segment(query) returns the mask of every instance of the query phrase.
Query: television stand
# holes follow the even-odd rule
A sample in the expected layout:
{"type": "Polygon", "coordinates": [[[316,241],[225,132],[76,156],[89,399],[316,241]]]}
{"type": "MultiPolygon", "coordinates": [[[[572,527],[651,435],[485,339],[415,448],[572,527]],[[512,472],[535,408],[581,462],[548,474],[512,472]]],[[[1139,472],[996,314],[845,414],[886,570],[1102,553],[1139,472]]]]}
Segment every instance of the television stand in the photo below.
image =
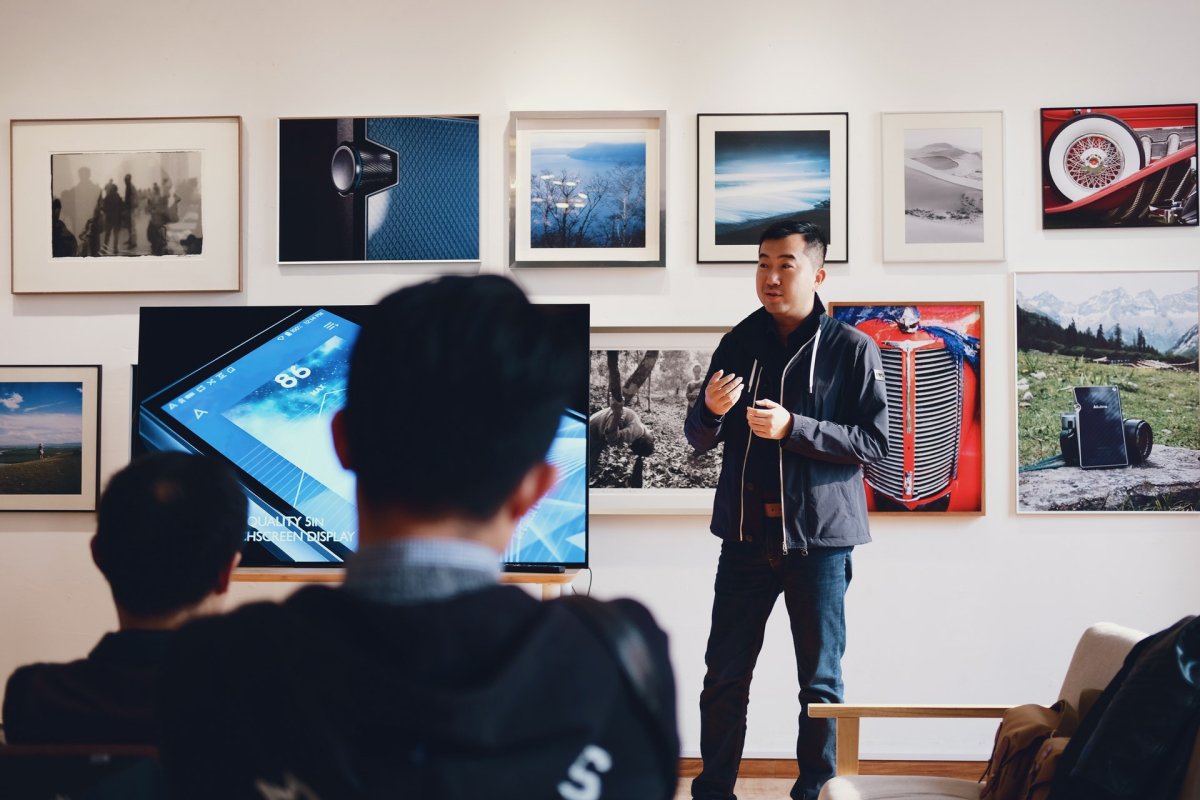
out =
{"type": "Polygon", "coordinates": [[[556,573],[514,572],[502,571],[498,577],[501,584],[539,584],[541,588],[541,600],[548,600],[560,597],[562,593],[562,587],[570,583],[577,576],[578,570],[571,569],[556,573]]]}

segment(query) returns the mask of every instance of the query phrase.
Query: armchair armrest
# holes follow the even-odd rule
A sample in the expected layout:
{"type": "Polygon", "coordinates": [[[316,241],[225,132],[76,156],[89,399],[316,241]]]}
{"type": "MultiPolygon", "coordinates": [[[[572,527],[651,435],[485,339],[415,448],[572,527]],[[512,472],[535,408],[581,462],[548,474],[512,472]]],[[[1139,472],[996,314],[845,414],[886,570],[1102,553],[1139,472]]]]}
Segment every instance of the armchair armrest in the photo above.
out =
{"type": "Polygon", "coordinates": [[[838,775],[857,775],[859,771],[859,723],[862,718],[1001,718],[1011,705],[978,704],[967,705],[947,704],[904,705],[896,704],[813,704],[808,705],[808,716],[812,718],[832,718],[837,720],[836,747],[837,751],[836,762],[838,775]]]}

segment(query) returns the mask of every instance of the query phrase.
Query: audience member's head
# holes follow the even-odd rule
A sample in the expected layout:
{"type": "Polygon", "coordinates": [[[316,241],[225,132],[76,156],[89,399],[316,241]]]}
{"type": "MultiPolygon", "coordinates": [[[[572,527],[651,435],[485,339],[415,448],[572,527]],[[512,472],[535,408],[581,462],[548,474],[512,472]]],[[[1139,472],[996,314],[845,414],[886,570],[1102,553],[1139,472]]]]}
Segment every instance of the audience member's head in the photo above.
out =
{"type": "Polygon", "coordinates": [[[543,461],[569,399],[573,365],[567,337],[557,334],[554,319],[529,302],[517,285],[500,276],[448,276],[397,291],[380,302],[361,331],[352,356],[346,404],[334,422],[335,439],[342,462],[357,475],[361,535],[370,539],[372,511],[423,519],[455,518],[476,523],[492,521],[502,512],[519,516],[553,484],[554,470],[543,461]]]}
{"type": "Polygon", "coordinates": [[[216,598],[226,592],[233,569],[238,562],[245,538],[247,506],[245,495],[229,472],[214,460],[200,456],[173,452],[152,454],[135,461],[112,477],[100,499],[97,532],[91,543],[94,560],[109,583],[124,627],[150,626],[167,621],[175,625],[214,606],[216,598]]]}

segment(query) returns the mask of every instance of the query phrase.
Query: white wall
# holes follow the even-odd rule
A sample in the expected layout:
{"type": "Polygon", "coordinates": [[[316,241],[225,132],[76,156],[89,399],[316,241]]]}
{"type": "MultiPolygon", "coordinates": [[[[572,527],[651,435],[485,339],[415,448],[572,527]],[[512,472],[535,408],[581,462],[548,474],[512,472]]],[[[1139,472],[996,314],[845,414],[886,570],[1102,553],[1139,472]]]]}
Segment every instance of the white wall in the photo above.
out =
{"type": "MultiPolygon", "coordinates": [[[[275,119],[280,116],[481,113],[483,195],[481,249],[485,272],[504,268],[503,133],[511,110],[667,109],[667,269],[523,272],[516,277],[540,301],[590,301],[595,325],[732,324],[755,307],[750,267],[695,264],[695,114],[724,112],[847,111],[850,115],[850,263],[831,266],[825,299],[986,300],[986,517],[876,519],[873,544],[858,549],[849,601],[848,699],[862,702],[1051,701],[1079,630],[1100,618],[1155,630],[1200,607],[1200,525],[1184,516],[1018,517],[1013,512],[1011,271],[1043,269],[1196,269],[1200,263],[1198,230],[1041,231],[1037,117],[1039,106],[1196,101],[1200,3],[1170,0],[1141,9],[1113,0],[972,3],[923,0],[843,3],[788,0],[562,3],[414,2],[301,3],[161,0],[26,2],[0,0],[0,118],[231,115],[244,116],[244,292],[224,295],[0,296],[0,364],[101,363],[104,367],[102,469],[105,478],[128,460],[129,365],[136,359],[137,310],[141,305],[360,303],[430,274],[428,269],[390,266],[280,267],[275,262],[275,119]],[[1004,110],[1007,263],[989,264],[883,265],[880,246],[879,112],[886,111],[1004,110]]],[[[103,583],[87,558],[92,515],[5,513],[0,520],[0,676],[26,661],[78,658],[115,622],[103,583]]],[[[596,517],[591,524],[596,596],[632,595],[649,605],[673,640],[685,751],[698,747],[698,698],[717,545],[702,517],[596,517]]],[[[754,685],[746,755],[785,757],[793,749],[796,686],[782,610],[773,619],[754,685]]],[[[981,756],[990,748],[991,723],[894,722],[864,725],[864,751],[877,756],[981,756]]],[[[288,589],[240,584],[236,600],[282,595],[288,589]]],[[[0,273],[8,273],[8,224],[0,230],[0,273]]],[[[9,195],[1,193],[0,219],[8,220],[9,195]]],[[[2,159],[0,185],[9,185],[9,160],[2,159]]]]}

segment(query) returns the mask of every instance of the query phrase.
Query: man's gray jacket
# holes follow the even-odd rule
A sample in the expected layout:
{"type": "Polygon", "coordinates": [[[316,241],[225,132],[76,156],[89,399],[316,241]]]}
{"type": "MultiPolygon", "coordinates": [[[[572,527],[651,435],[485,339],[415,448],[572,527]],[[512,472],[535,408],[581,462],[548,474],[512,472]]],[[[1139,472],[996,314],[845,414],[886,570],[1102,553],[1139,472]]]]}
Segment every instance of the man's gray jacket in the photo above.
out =
{"type": "MultiPolygon", "coordinates": [[[[883,459],[888,452],[888,420],[887,397],[879,350],[873,340],[853,327],[828,317],[818,296],[812,313],[821,315],[815,332],[792,356],[785,367],[779,393],[780,404],[792,413],[792,432],[778,444],[783,508],[784,551],[863,544],[870,541],[862,465],[883,459]]],[[[717,487],[710,530],[716,535],[735,542],[745,538],[747,514],[762,514],[761,507],[749,507],[745,473],[751,434],[745,412],[760,396],[761,364],[772,334],[768,313],[761,307],[724,336],[714,353],[705,384],[718,369],[741,376],[745,384],[740,401],[721,418],[707,409],[703,393],[692,407],[685,424],[686,439],[698,451],[707,451],[724,441],[722,467],[717,487]]]]}

